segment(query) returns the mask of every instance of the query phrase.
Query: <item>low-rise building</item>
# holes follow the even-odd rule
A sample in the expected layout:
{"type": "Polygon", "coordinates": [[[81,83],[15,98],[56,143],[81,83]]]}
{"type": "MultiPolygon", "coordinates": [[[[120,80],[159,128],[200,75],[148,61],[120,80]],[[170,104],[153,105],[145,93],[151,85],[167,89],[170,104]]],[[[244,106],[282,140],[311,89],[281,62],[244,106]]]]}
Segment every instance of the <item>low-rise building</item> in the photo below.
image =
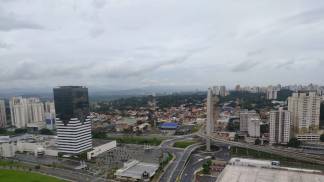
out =
{"type": "Polygon", "coordinates": [[[113,149],[117,147],[117,143],[115,140],[107,143],[93,148],[91,151],[87,152],[87,159],[90,160],[95,157],[103,153],[113,149]]]}
{"type": "Polygon", "coordinates": [[[146,163],[140,162],[136,160],[135,160],[125,163],[123,168],[117,170],[115,174],[116,178],[122,181],[150,181],[150,180],[155,174],[159,166],[158,164],[150,163],[146,163]]]}
{"type": "Polygon", "coordinates": [[[311,134],[298,134],[297,133],[296,138],[301,141],[312,142],[319,142],[320,140],[320,135],[318,134],[313,134],[309,133],[311,134]]]}
{"type": "Polygon", "coordinates": [[[229,163],[217,178],[216,182],[248,182],[252,181],[273,182],[273,181],[280,182],[292,181],[307,182],[313,182],[324,181],[324,175],[321,174],[321,171],[315,170],[302,169],[282,167],[278,166],[279,163],[276,161],[271,161],[250,159],[236,158],[232,158],[229,163]]]}

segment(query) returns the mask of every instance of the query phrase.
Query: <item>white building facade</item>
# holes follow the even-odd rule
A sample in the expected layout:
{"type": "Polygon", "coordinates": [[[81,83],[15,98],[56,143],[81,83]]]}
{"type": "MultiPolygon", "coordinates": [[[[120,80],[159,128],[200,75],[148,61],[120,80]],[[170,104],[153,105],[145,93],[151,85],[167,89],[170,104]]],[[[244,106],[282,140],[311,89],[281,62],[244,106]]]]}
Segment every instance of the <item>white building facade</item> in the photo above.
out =
{"type": "Polygon", "coordinates": [[[25,128],[29,126],[34,127],[43,127],[44,123],[44,106],[42,102],[37,98],[29,98],[17,97],[13,97],[10,101],[10,108],[12,125],[16,127],[17,128],[25,128]]]}
{"type": "Polygon", "coordinates": [[[320,112],[320,107],[321,97],[316,94],[318,93],[314,92],[301,92],[297,93],[293,93],[293,95],[292,96],[288,98],[288,109],[291,113],[291,117],[293,130],[294,134],[300,134],[315,133],[317,132],[319,128],[320,112]]]}
{"type": "Polygon", "coordinates": [[[92,148],[91,124],[91,120],[87,119],[83,122],[76,118],[72,118],[69,122],[65,123],[59,120],[61,119],[57,118],[56,117],[57,138],[58,136],[57,142],[59,151],[63,153],[74,154],[79,154],[92,148]]]}
{"type": "Polygon", "coordinates": [[[51,130],[54,129],[55,129],[56,114],[55,110],[55,106],[54,102],[45,102],[44,107],[45,105],[45,118],[46,128],[51,130]]]}
{"type": "Polygon", "coordinates": [[[17,128],[25,128],[27,127],[28,119],[27,101],[27,100],[21,97],[12,97],[10,101],[10,105],[11,119],[12,125],[16,127],[17,128]]]}
{"type": "Polygon", "coordinates": [[[256,138],[260,137],[260,121],[261,123],[260,117],[256,116],[252,116],[254,117],[249,117],[248,120],[248,134],[250,137],[254,137],[256,138]]]}
{"type": "Polygon", "coordinates": [[[270,114],[270,128],[269,126],[270,132],[270,144],[286,144],[289,142],[291,134],[290,129],[291,131],[291,115],[289,111],[283,110],[283,108],[279,108],[279,110],[277,111],[271,111],[270,114]]]}
{"type": "Polygon", "coordinates": [[[6,115],[5,101],[4,100],[0,100],[0,128],[5,128],[7,124],[6,115]]]}
{"type": "Polygon", "coordinates": [[[241,110],[240,113],[240,131],[243,132],[248,132],[248,122],[249,118],[254,117],[258,117],[258,113],[257,115],[256,111],[252,110],[253,111],[249,111],[245,109],[246,110],[241,110]]]}
{"type": "Polygon", "coordinates": [[[266,93],[267,95],[267,99],[270,100],[276,100],[278,96],[278,90],[275,88],[268,88],[266,93]]]}

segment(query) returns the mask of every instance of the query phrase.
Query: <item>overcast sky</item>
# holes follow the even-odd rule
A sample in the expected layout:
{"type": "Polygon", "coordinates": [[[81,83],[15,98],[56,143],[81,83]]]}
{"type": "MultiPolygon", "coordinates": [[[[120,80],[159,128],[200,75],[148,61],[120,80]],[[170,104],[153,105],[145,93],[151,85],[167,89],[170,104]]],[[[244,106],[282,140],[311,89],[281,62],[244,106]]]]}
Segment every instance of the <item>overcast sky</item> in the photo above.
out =
{"type": "Polygon", "coordinates": [[[84,85],[91,87],[114,89],[135,88],[149,86],[186,86],[203,87],[222,84],[232,87],[236,84],[247,85],[255,85],[309,83],[324,84],[324,0],[318,0],[283,0],[225,0],[221,1],[215,0],[0,0],[0,88],[49,88],[59,85],[84,85]]]}

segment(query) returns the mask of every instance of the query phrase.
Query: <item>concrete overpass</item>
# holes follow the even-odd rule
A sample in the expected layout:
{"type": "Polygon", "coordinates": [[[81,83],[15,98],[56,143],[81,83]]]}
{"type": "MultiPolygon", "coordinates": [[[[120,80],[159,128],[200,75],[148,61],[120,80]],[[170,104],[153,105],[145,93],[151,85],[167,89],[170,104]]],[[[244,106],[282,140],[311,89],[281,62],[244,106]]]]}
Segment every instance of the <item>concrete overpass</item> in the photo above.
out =
{"type": "Polygon", "coordinates": [[[312,163],[317,164],[324,165],[324,157],[319,155],[309,154],[290,149],[285,149],[276,147],[264,146],[260,146],[243,143],[225,140],[220,138],[208,136],[205,134],[200,133],[196,133],[197,135],[198,136],[207,139],[209,139],[214,142],[219,143],[227,144],[228,145],[238,147],[250,149],[254,150],[273,154],[289,158],[298,160],[312,163]]]}

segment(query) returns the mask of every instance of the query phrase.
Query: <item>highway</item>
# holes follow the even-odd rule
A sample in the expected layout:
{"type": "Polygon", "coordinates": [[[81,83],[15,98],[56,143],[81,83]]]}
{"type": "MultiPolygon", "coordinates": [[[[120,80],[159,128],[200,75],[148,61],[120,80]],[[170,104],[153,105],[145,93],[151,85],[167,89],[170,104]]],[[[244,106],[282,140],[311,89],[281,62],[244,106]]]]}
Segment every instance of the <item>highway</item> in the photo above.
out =
{"type": "Polygon", "coordinates": [[[203,138],[208,138],[215,142],[220,143],[227,144],[233,146],[244,148],[246,148],[258,151],[265,152],[285,157],[303,161],[308,162],[324,165],[324,159],[322,156],[304,153],[294,150],[275,147],[264,146],[260,146],[249,144],[231,141],[225,140],[220,138],[212,137],[206,135],[201,133],[196,134],[203,138]]]}
{"type": "Polygon", "coordinates": [[[172,147],[173,144],[177,141],[186,139],[193,136],[182,136],[169,140],[165,141],[160,145],[162,149],[162,150],[167,151],[174,155],[175,158],[171,162],[168,167],[163,174],[160,179],[161,182],[173,182],[177,180],[183,170],[185,165],[189,158],[192,152],[200,146],[202,145],[198,144],[195,144],[188,147],[184,149],[180,149],[172,147]]]}
{"type": "MultiPolygon", "coordinates": [[[[194,151],[190,157],[188,162],[184,169],[180,179],[181,182],[192,182],[194,178],[194,172],[202,167],[203,164],[207,161],[213,158],[219,160],[221,160],[228,161],[230,158],[228,147],[228,145],[222,145],[219,146],[219,150],[210,152],[203,151],[198,149],[199,150],[194,151]]],[[[216,176],[215,179],[212,181],[216,181],[216,176]]]]}

